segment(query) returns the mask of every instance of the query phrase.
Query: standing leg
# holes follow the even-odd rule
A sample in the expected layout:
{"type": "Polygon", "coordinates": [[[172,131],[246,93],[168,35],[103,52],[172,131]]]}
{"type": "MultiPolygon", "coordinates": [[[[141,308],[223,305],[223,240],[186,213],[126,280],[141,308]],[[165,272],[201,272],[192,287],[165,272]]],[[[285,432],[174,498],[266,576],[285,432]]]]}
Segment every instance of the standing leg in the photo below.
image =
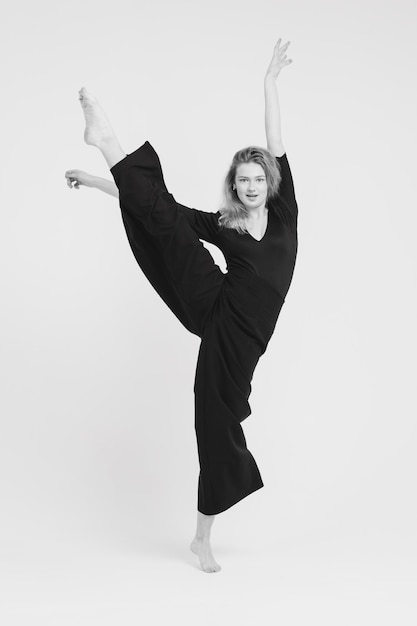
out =
{"type": "Polygon", "coordinates": [[[197,364],[194,389],[195,395],[195,427],[197,439],[200,468],[198,487],[198,510],[206,515],[214,515],[224,511],[263,486],[263,482],[256,461],[247,446],[245,435],[241,424],[252,412],[248,401],[251,391],[251,381],[261,350],[257,342],[250,339],[241,327],[241,323],[236,324],[227,305],[220,298],[201,342],[197,364]]]}
{"type": "Polygon", "coordinates": [[[237,324],[229,305],[224,302],[225,294],[221,293],[201,342],[194,386],[195,398],[195,425],[200,465],[200,472],[198,484],[198,514],[196,534],[190,549],[199,556],[202,568],[205,572],[216,572],[221,569],[211,553],[210,532],[216,514],[224,511],[264,485],[255,460],[247,446],[241,422],[250,415],[251,409],[248,400],[251,390],[251,379],[262,350],[259,344],[248,337],[247,331],[242,330],[242,317],[237,324]]]}

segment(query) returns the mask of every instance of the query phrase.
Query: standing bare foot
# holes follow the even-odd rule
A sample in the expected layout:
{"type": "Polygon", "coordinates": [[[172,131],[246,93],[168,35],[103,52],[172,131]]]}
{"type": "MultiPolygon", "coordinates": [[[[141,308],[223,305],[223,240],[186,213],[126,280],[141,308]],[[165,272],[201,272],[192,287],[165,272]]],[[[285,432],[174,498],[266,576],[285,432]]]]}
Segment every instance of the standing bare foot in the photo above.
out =
{"type": "Polygon", "coordinates": [[[199,556],[201,566],[203,570],[208,573],[212,573],[220,571],[221,569],[220,565],[216,562],[211,551],[210,538],[210,533],[215,515],[208,516],[198,512],[197,530],[196,535],[190,546],[192,551],[199,556]]]}
{"type": "Polygon", "coordinates": [[[220,571],[221,567],[215,560],[212,553],[210,544],[210,540],[198,539],[196,536],[190,546],[192,551],[199,556],[201,566],[203,570],[208,573],[212,573],[220,571]]]}
{"type": "Polygon", "coordinates": [[[95,97],[87,91],[83,86],[79,91],[79,99],[84,113],[86,124],[84,135],[84,139],[87,144],[97,147],[101,150],[110,168],[119,161],[126,157],[126,153],[122,149],[116,137],[112,127],[104,111],[95,97]]]}

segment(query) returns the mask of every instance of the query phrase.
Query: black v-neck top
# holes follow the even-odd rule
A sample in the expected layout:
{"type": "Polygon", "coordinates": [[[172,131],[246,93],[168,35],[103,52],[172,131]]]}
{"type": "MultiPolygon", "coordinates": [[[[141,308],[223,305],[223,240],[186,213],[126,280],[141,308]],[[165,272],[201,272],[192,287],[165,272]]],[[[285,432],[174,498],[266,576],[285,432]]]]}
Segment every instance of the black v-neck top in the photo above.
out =
{"type": "Polygon", "coordinates": [[[240,234],[234,229],[226,228],[218,223],[221,212],[212,213],[179,205],[178,207],[200,239],[216,245],[225,256],[228,273],[249,271],[263,278],[285,299],[292,280],[296,260],[298,245],[297,229],[298,211],[292,176],[286,153],[280,157],[276,157],[280,170],[282,178],[277,196],[269,200],[267,205],[268,213],[268,219],[266,231],[262,239],[258,241],[250,233],[240,234]]]}

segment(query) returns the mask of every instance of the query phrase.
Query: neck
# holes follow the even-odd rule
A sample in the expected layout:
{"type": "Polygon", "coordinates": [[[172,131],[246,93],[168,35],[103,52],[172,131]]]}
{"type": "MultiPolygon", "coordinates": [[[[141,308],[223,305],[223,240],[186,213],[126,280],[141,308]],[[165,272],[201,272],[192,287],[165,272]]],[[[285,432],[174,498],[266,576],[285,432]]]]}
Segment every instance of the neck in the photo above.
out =
{"type": "Polygon", "coordinates": [[[261,219],[267,215],[268,211],[268,210],[264,204],[263,206],[251,209],[249,211],[248,219],[257,220],[261,219]]]}

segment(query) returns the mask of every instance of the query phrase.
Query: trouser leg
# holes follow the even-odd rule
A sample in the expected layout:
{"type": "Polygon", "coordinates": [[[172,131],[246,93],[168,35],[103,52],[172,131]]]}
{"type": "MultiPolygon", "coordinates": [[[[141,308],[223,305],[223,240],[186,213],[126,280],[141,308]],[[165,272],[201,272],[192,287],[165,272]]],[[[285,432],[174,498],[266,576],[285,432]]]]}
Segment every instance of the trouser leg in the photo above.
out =
{"type": "Polygon", "coordinates": [[[208,316],[222,284],[224,275],[178,208],[176,201],[166,189],[159,160],[147,141],[143,146],[112,167],[111,171],[119,191],[119,201],[128,238],[136,259],[158,292],[185,327],[201,337],[208,316]]]}
{"type": "Polygon", "coordinates": [[[196,370],[195,387],[195,425],[200,466],[200,472],[198,486],[198,510],[208,515],[220,513],[263,486],[262,480],[256,461],[247,446],[241,422],[252,413],[248,401],[251,390],[251,379],[260,355],[260,348],[232,325],[226,315],[217,317],[217,313],[207,326],[201,344],[196,370]]]}

